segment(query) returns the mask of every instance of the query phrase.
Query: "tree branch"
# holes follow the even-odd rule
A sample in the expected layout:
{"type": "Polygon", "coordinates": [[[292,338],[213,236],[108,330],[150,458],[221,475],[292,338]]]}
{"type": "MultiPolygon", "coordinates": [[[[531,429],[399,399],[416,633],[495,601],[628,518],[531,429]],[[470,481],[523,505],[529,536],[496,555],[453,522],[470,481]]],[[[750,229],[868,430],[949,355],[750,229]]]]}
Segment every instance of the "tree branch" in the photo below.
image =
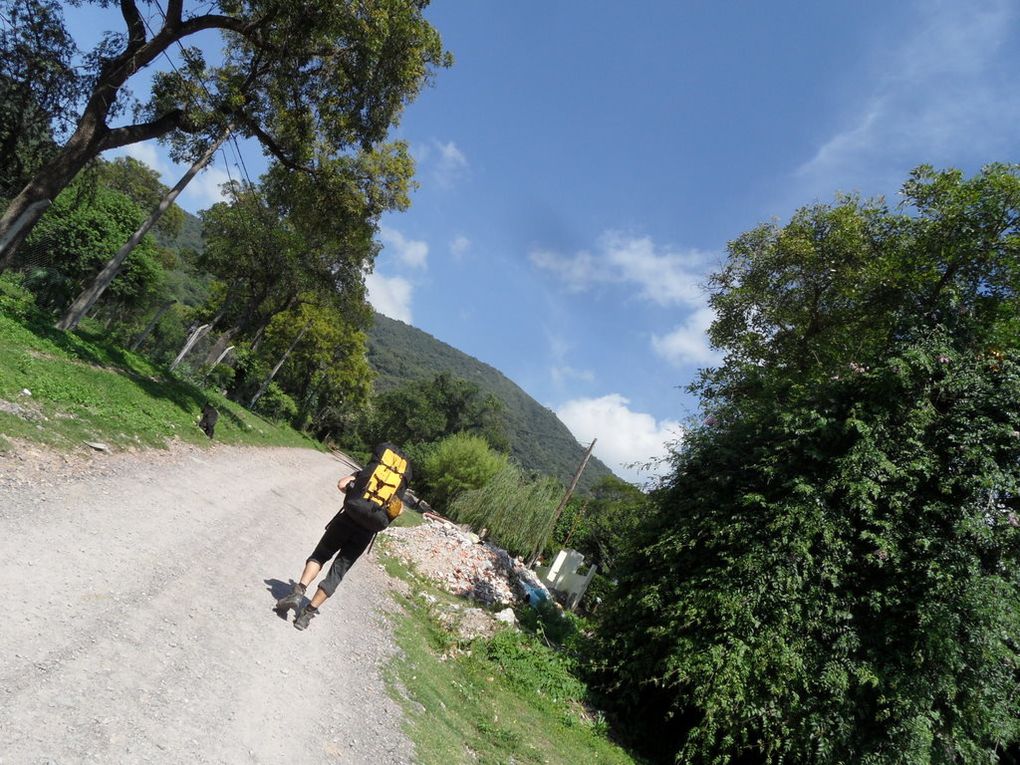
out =
{"type": "Polygon", "coordinates": [[[146,33],[143,21],[134,0],[120,0],[120,8],[128,30],[129,35],[127,49],[128,51],[132,51],[143,46],[146,41],[146,33]]]}
{"type": "Polygon", "coordinates": [[[183,0],[168,0],[166,14],[166,24],[169,26],[176,26],[180,24],[182,20],[183,6],[183,0]]]}
{"type": "Polygon", "coordinates": [[[276,142],[257,122],[246,115],[237,115],[237,119],[247,127],[281,164],[289,169],[306,173],[314,177],[315,173],[313,168],[294,162],[276,142]]]}
{"type": "Polygon", "coordinates": [[[184,120],[185,112],[179,108],[163,115],[151,122],[141,123],[111,129],[99,143],[99,152],[138,142],[160,137],[175,129],[182,127],[184,120]]]}

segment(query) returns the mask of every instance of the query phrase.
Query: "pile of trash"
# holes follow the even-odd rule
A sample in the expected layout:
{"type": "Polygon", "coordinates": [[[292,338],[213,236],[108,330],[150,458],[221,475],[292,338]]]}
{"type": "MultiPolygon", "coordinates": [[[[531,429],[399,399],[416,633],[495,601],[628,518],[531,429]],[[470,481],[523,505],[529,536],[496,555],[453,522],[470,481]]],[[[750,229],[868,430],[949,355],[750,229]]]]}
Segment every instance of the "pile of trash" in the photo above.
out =
{"type": "Polygon", "coordinates": [[[527,600],[549,596],[548,590],[520,558],[513,558],[504,550],[482,539],[468,528],[459,526],[432,513],[424,513],[425,523],[414,527],[391,527],[385,535],[392,541],[391,550],[403,563],[413,565],[417,571],[452,594],[470,598],[487,606],[508,606],[527,600]]]}

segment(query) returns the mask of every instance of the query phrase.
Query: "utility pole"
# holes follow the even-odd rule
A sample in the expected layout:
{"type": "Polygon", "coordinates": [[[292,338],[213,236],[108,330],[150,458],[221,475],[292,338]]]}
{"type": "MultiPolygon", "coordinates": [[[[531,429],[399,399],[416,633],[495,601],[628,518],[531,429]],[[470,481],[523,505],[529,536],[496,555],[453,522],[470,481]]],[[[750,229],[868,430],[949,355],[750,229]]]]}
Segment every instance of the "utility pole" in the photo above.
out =
{"type": "Polygon", "coordinates": [[[553,514],[553,518],[548,531],[539,541],[531,555],[528,564],[529,568],[533,566],[537,560],[549,536],[555,528],[557,521],[575,489],[580,477],[590,458],[597,439],[596,437],[588,447],[580,464],[567,490],[553,514]]]}

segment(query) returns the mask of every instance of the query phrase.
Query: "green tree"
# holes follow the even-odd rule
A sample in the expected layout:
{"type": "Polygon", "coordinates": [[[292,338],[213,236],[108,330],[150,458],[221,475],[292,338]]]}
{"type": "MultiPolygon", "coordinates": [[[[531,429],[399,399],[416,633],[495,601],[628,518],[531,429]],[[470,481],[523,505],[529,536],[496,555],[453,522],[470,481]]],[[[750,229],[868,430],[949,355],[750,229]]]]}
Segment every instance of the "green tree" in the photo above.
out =
{"type": "Polygon", "coordinates": [[[651,509],[649,497],[633,485],[612,476],[605,476],[597,483],[589,495],[571,499],[558,521],[553,538],[556,543],[581,552],[588,562],[597,564],[602,572],[612,571],[619,557],[632,547],[648,520],[651,509]]]}
{"type": "Polygon", "coordinates": [[[714,281],[713,303],[719,315],[711,336],[727,355],[722,368],[706,373],[698,385],[707,415],[704,426],[690,430],[674,457],[674,470],[654,498],[655,515],[639,545],[616,569],[619,585],[602,618],[594,681],[639,744],[664,761],[697,762],[945,763],[991,761],[1020,739],[1020,577],[1020,516],[1017,512],[1020,418],[1013,402],[1020,393],[1020,343],[1016,340],[1020,180],[1015,166],[991,166],[973,178],[920,167],[903,187],[911,210],[895,215],[878,204],[847,200],[799,211],[787,226],[760,227],[731,244],[731,260],[714,281]]]}
{"type": "Polygon", "coordinates": [[[440,512],[445,512],[455,498],[463,492],[482,488],[501,470],[507,466],[508,461],[506,456],[492,450],[486,440],[479,436],[462,432],[452,434],[426,447],[420,457],[415,461],[415,477],[419,495],[425,498],[440,512]]]}
{"type": "MultiPolygon", "coordinates": [[[[275,378],[277,387],[295,400],[294,425],[301,428],[308,427],[317,432],[340,410],[357,413],[367,406],[371,390],[372,374],[365,358],[365,335],[346,312],[339,310],[337,304],[323,304],[316,302],[312,296],[306,296],[296,307],[275,316],[267,327],[264,340],[257,351],[265,366],[269,367],[278,362],[289,347],[291,352],[275,378]]],[[[261,368],[258,376],[242,375],[233,394],[241,400],[247,400],[266,375],[261,368]]]]}
{"type": "MultiPolygon", "coordinates": [[[[158,206],[169,190],[161,181],[159,173],[144,163],[131,157],[123,156],[110,161],[100,160],[96,163],[95,178],[100,185],[119,191],[131,199],[148,215],[158,206]]],[[[153,230],[162,242],[172,241],[179,233],[183,224],[185,213],[175,202],[165,210],[153,230]]]]}
{"type": "Polygon", "coordinates": [[[442,372],[428,382],[408,384],[376,396],[373,415],[364,429],[367,442],[391,441],[406,445],[433,442],[453,433],[468,432],[483,436],[495,449],[505,448],[506,438],[499,417],[501,403],[492,394],[483,394],[477,385],[442,372]]]}
{"type": "Polygon", "coordinates": [[[64,24],[59,4],[50,0],[0,0],[0,14],[10,23],[0,28],[0,200],[15,196],[57,148],[53,133],[67,128],[72,118],[71,110],[78,95],[80,80],[73,65],[76,47],[64,24]]]}
{"type": "Polygon", "coordinates": [[[553,513],[565,489],[554,478],[542,477],[532,480],[525,476],[522,469],[509,462],[479,489],[465,491],[457,495],[450,507],[450,516],[458,521],[468,523],[478,530],[487,529],[490,537],[513,555],[526,556],[543,540],[547,538],[554,522],[553,513]]]}
{"type": "MultiPolygon", "coordinates": [[[[61,310],[95,275],[135,229],[144,217],[144,213],[129,199],[119,192],[104,188],[79,189],[76,184],[59,196],[43,221],[33,232],[27,243],[27,250],[32,253],[46,253],[45,264],[29,270],[28,286],[36,292],[40,305],[52,310],[61,310]]],[[[142,307],[158,293],[163,283],[164,272],[159,260],[158,251],[151,237],[146,237],[125,261],[124,267],[110,288],[110,310],[115,313],[126,308],[142,307]]]]}
{"type": "MultiPolygon", "coordinates": [[[[272,0],[223,0],[214,7],[197,2],[186,12],[184,0],[169,0],[161,27],[150,32],[135,0],[121,0],[124,33],[107,35],[87,57],[89,86],[71,136],[14,198],[0,220],[0,269],[8,267],[17,248],[41,214],[40,204],[57,196],[87,163],[104,151],[153,138],[171,139],[176,157],[194,160],[209,141],[229,126],[242,135],[256,138],[279,162],[307,172],[315,151],[327,147],[335,157],[357,147],[370,147],[382,141],[408,101],[413,98],[437,68],[450,64],[437,33],[424,19],[424,0],[381,0],[371,3],[325,0],[302,4],[272,0]],[[198,48],[184,48],[182,65],[172,71],[156,73],[148,101],[138,111],[141,121],[111,128],[109,119],[127,108],[126,86],[134,75],[200,32],[216,31],[223,35],[225,49],[218,65],[208,65],[198,48]]],[[[92,0],[96,5],[109,6],[107,0],[92,0]]]]}
{"type": "Polygon", "coordinates": [[[382,212],[406,209],[414,168],[404,143],[385,144],[341,158],[317,157],[315,176],[291,172],[278,163],[272,166],[258,187],[233,186],[233,203],[219,203],[203,213],[206,244],[200,266],[228,285],[211,323],[224,328],[206,359],[210,363],[234,338],[258,337],[276,314],[294,308],[304,293],[323,304],[332,303],[352,321],[366,327],[370,317],[364,303],[364,278],[380,248],[373,238],[382,212]]]}

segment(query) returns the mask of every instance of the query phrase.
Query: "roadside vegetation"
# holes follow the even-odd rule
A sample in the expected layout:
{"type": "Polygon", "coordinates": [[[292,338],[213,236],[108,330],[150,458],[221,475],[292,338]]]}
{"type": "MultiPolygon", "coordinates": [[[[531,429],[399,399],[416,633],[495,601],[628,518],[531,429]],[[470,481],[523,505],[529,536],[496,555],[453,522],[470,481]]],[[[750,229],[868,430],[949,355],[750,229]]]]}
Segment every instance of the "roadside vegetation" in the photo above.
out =
{"type": "Polygon", "coordinates": [[[23,439],[61,448],[80,448],[83,442],[99,442],[113,448],[164,447],[173,439],[200,444],[209,442],[197,424],[203,404],[211,401],[221,412],[215,435],[217,442],[258,445],[321,446],[287,426],[267,420],[226,399],[219,391],[202,388],[171,375],[142,356],[125,351],[107,340],[99,328],[69,334],[52,329],[46,315],[35,308],[31,296],[10,277],[0,279],[0,449],[11,448],[11,439],[23,439]]]}
{"type": "Polygon", "coordinates": [[[392,617],[396,639],[402,653],[390,669],[391,692],[407,714],[407,731],[414,743],[419,763],[480,763],[494,765],[511,762],[540,764],[605,763],[609,765],[626,765],[639,762],[609,738],[609,728],[603,716],[589,705],[588,691],[577,668],[587,624],[547,603],[537,611],[526,604],[518,609],[523,629],[507,627],[488,638],[460,639],[435,617],[437,606],[457,599],[432,585],[384,552],[384,564],[390,573],[411,584],[410,594],[396,596],[401,611],[392,617]]]}
{"type": "Polygon", "coordinates": [[[973,175],[921,166],[904,181],[900,207],[851,195],[801,208],[788,221],[760,224],[729,243],[727,260],[708,282],[712,342],[723,360],[689,386],[703,408],[673,448],[660,485],[642,492],[596,470],[558,518],[555,510],[579,444],[545,420],[498,374],[484,390],[476,368],[440,347],[401,338],[387,322],[369,351],[365,275],[375,263],[380,219],[409,206],[415,168],[407,145],[388,136],[404,108],[452,60],[424,15],[427,2],[285,3],[170,3],[155,35],[134,0],[110,4],[114,26],[93,51],[82,51],[53,0],[0,0],[0,175],[0,449],[26,438],[62,447],[100,440],[118,449],[206,439],[194,425],[206,400],[221,410],[215,438],[230,443],[335,444],[359,459],[383,439],[403,445],[413,459],[418,494],[515,554],[547,556],[563,545],[579,549],[600,567],[579,623],[544,614],[524,631],[462,646],[450,640],[418,599],[408,598],[396,630],[406,653],[398,675],[408,693],[412,730],[424,762],[628,762],[605,732],[654,763],[864,763],[872,765],[1020,762],[1020,225],[1020,165],[995,164],[973,175]],[[102,160],[101,153],[155,137],[167,142],[177,160],[200,163],[218,145],[235,153],[237,134],[258,140],[272,159],[263,176],[232,178],[221,200],[195,218],[174,207],[158,174],[133,159],[102,160]],[[129,79],[180,42],[186,66],[157,74],[133,104],[129,79]],[[224,36],[223,56],[185,47],[194,33],[215,30],[224,36]],[[170,205],[158,223],[151,218],[157,199],[170,205]]]}

